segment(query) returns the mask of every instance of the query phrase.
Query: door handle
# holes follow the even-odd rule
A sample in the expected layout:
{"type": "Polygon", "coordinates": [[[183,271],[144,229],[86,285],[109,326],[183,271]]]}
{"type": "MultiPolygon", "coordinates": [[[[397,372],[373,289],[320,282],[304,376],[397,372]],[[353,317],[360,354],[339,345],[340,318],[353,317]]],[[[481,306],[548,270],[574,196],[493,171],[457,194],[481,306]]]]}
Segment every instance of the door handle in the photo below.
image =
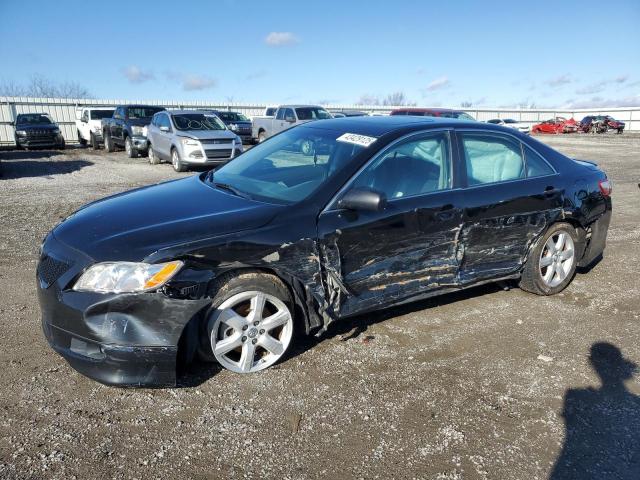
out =
{"type": "Polygon", "coordinates": [[[547,196],[551,196],[555,194],[560,192],[560,190],[552,186],[547,186],[544,191],[544,195],[547,196]]]}

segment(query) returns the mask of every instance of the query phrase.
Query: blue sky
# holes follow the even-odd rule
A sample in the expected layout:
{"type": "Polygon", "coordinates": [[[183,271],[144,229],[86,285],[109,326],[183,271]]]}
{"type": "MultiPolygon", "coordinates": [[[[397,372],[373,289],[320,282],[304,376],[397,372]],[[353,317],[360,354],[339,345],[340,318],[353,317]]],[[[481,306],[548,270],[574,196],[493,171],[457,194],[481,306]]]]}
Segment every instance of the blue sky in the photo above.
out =
{"type": "Polygon", "coordinates": [[[111,1],[99,3],[79,1],[0,0],[0,82],[26,83],[36,73],[58,82],[78,81],[96,97],[120,99],[354,103],[364,97],[381,97],[399,90],[419,105],[456,106],[465,101],[478,105],[511,107],[523,103],[545,106],[640,106],[640,0],[526,1],[272,1],[111,1]]]}

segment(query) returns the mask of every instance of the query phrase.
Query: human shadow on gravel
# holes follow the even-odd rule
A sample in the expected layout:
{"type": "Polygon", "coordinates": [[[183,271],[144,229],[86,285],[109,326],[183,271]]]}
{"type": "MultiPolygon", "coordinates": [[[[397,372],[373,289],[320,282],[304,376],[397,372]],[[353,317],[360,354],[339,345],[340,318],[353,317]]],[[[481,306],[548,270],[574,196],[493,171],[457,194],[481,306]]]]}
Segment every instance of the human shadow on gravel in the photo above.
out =
{"type": "MultiPolygon", "coordinates": [[[[71,160],[57,159],[45,160],[33,160],[34,156],[28,155],[29,160],[16,160],[8,162],[4,161],[4,157],[0,157],[2,160],[0,164],[0,181],[11,179],[31,177],[44,177],[51,178],[56,175],[68,174],[94,164],[93,162],[77,159],[71,160]]],[[[53,155],[44,155],[39,158],[48,158],[53,155]]],[[[31,154],[35,152],[27,152],[31,154]]]]}
{"type": "Polygon", "coordinates": [[[640,479],[640,397],[628,391],[624,382],[632,378],[637,369],[637,364],[625,358],[617,347],[609,343],[601,342],[592,345],[589,359],[593,368],[601,380],[601,388],[570,389],[565,393],[563,413],[566,429],[564,446],[550,476],[550,480],[579,479],[583,480],[600,479],[640,479]]]}

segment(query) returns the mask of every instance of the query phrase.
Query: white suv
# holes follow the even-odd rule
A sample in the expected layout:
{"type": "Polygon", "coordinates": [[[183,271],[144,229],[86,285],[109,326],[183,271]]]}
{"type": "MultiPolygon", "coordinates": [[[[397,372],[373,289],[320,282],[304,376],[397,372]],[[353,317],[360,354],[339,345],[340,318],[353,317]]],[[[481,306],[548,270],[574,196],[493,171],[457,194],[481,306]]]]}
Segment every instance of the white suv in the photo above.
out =
{"type": "Polygon", "coordinates": [[[111,118],[115,109],[111,107],[81,107],[76,110],[76,120],[77,136],[79,143],[83,146],[90,144],[94,149],[98,149],[103,140],[101,122],[103,118],[111,118]]]}
{"type": "Polygon", "coordinates": [[[189,165],[220,165],[226,163],[244,151],[240,137],[228,129],[217,116],[199,111],[178,110],[174,111],[162,111],[155,114],[152,119],[147,132],[149,163],[156,164],[163,160],[170,160],[175,170],[179,172],[185,171],[189,165]]]}

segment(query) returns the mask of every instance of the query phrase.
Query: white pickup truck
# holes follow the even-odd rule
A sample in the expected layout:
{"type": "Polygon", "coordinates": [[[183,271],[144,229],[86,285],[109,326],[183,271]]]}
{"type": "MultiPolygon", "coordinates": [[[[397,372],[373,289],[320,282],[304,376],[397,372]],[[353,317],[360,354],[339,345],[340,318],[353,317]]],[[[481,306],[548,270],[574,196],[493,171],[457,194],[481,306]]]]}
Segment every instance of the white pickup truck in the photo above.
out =
{"type": "Polygon", "coordinates": [[[252,134],[253,138],[260,142],[282,131],[297,125],[311,121],[333,118],[331,114],[321,106],[309,105],[282,105],[277,108],[273,117],[254,117],[252,134]]]}
{"type": "Polygon", "coordinates": [[[83,146],[90,144],[94,149],[98,149],[102,139],[102,133],[101,120],[104,118],[109,118],[113,115],[114,107],[81,107],[76,109],[76,122],[77,136],[79,143],[83,146]]]}

